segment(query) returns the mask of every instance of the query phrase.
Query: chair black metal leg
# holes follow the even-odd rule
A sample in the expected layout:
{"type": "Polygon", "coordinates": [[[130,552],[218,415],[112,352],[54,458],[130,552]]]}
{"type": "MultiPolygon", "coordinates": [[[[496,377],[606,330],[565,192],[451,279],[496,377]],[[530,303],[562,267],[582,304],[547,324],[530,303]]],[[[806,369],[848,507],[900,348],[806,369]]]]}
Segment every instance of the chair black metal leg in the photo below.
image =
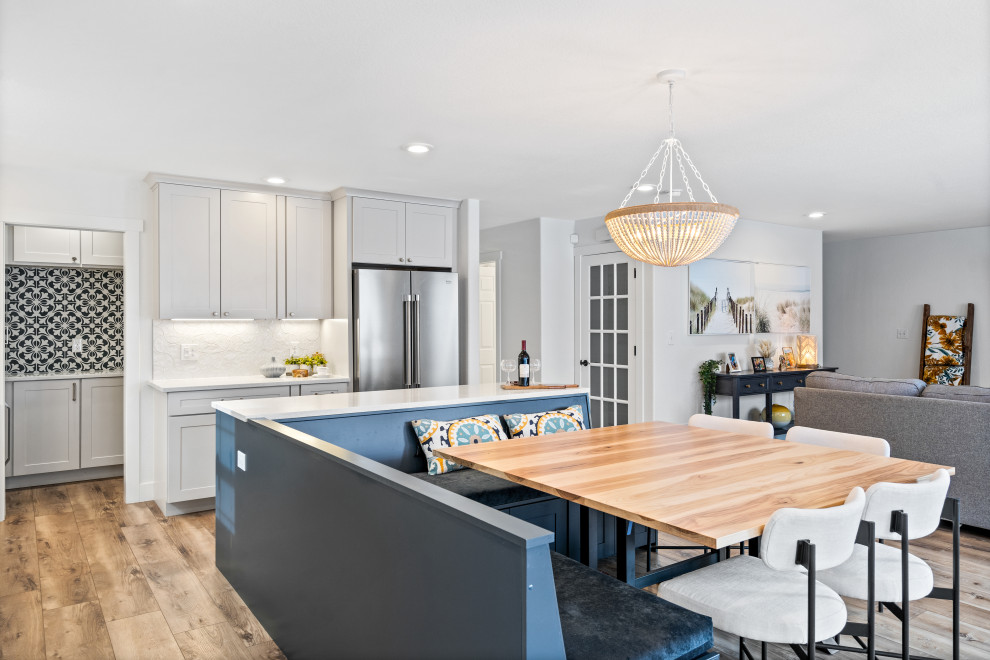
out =
{"type": "Polygon", "coordinates": [[[953,616],[953,660],[959,660],[960,656],[960,573],[959,569],[960,557],[960,503],[958,499],[952,499],[950,504],[953,530],[952,584],[953,594],[952,602],[953,616]]]}
{"type": "Polygon", "coordinates": [[[767,644],[766,642],[761,642],[761,660],[768,660],[767,651],[768,651],[767,644]]]}

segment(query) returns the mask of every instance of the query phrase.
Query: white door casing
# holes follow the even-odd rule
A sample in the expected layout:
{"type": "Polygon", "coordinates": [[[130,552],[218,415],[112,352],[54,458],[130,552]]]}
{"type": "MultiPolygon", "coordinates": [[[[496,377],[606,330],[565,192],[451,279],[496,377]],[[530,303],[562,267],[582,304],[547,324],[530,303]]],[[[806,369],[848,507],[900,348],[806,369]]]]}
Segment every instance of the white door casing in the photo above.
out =
{"type": "Polygon", "coordinates": [[[497,383],[500,375],[498,361],[497,288],[497,265],[495,261],[480,263],[479,296],[480,338],[480,383],[497,383]]]}
{"type": "Polygon", "coordinates": [[[642,359],[640,322],[642,265],[619,251],[599,254],[578,254],[577,265],[579,281],[577,306],[580,320],[578,341],[579,383],[590,390],[592,426],[597,427],[634,423],[641,420],[644,407],[641,368],[642,359]]]}

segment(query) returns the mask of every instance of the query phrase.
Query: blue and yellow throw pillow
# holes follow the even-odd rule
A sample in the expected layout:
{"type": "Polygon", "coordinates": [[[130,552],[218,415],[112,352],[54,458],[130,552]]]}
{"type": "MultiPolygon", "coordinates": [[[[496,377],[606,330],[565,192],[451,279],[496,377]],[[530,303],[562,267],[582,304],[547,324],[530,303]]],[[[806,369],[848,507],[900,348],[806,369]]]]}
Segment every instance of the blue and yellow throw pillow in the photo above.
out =
{"type": "Polygon", "coordinates": [[[441,421],[425,419],[410,421],[427,458],[429,474],[436,475],[464,468],[454,462],[433,454],[434,447],[450,447],[504,440],[508,439],[497,416],[493,415],[483,415],[475,417],[450,421],[441,421]]]}
{"type": "Polygon", "coordinates": [[[503,416],[512,438],[526,437],[585,429],[582,408],[577,405],[560,410],[528,414],[512,414],[503,416]]]}

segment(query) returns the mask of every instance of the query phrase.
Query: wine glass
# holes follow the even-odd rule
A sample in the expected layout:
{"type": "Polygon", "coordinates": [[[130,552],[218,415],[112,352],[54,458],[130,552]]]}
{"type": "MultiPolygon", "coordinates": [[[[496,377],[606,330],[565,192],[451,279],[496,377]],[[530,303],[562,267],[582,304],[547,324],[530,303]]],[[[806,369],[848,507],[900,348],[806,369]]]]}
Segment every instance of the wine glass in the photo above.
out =
{"type": "Polygon", "coordinates": [[[538,373],[541,368],[541,362],[539,358],[532,358],[530,364],[530,368],[533,375],[532,381],[534,385],[540,384],[538,373]]]}
{"type": "Polygon", "coordinates": [[[517,367],[516,360],[512,359],[503,359],[500,364],[502,372],[504,372],[506,376],[505,384],[507,385],[511,384],[510,378],[512,374],[516,371],[517,367]]]}

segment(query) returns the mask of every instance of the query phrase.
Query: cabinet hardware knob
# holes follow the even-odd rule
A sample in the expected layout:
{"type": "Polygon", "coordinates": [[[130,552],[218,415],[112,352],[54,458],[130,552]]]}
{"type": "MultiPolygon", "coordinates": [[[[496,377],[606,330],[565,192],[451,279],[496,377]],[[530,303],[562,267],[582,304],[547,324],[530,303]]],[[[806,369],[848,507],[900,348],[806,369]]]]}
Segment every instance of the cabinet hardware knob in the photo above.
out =
{"type": "Polygon", "coordinates": [[[408,263],[412,263],[412,259],[411,258],[407,258],[406,261],[408,263]]]}
{"type": "Polygon", "coordinates": [[[227,317],[229,316],[229,312],[223,312],[223,316],[227,317]]]}
{"type": "Polygon", "coordinates": [[[783,384],[783,382],[781,381],[777,381],[777,384],[782,386],[783,384]]]}
{"type": "Polygon", "coordinates": [[[765,387],[765,383],[759,383],[760,388],[761,387],[765,387]]]}
{"type": "Polygon", "coordinates": [[[295,315],[295,313],[294,312],[290,312],[289,315],[290,317],[294,317],[295,315]]]}
{"type": "Polygon", "coordinates": [[[219,316],[219,312],[212,312],[212,314],[214,317],[219,316]]]}
{"type": "Polygon", "coordinates": [[[746,384],[744,387],[747,389],[750,389],[751,387],[751,385],[750,384],[746,384]]]}
{"type": "Polygon", "coordinates": [[[400,257],[397,259],[401,262],[404,262],[404,258],[400,257]]]}
{"type": "Polygon", "coordinates": [[[803,379],[799,379],[796,381],[800,384],[801,384],[805,381],[803,379]]]}
{"type": "Polygon", "coordinates": [[[76,257],[72,257],[72,262],[76,262],[77,260],[77,258],[76,257]]]}

